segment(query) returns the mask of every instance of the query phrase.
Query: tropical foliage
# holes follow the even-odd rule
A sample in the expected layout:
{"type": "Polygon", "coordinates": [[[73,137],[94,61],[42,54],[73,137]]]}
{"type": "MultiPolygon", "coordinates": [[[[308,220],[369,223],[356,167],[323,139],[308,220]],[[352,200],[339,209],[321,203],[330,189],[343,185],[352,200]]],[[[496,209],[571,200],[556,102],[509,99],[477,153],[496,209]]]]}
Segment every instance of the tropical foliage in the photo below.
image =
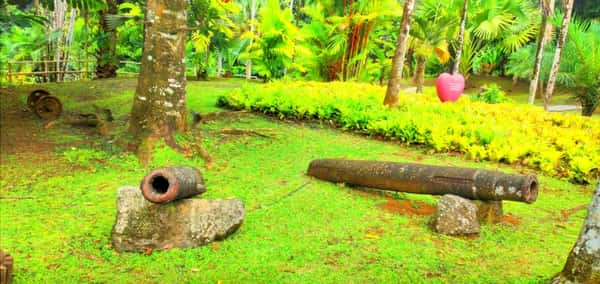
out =
{"type": "MultiPolygon", "coordinates": [[[[600,64],[598,64],[600,57],[600,23],[584,21],[574,20],[570,26],[567,41],[564,48],[563,55],[557,79],[563,86],[571,87],[575,90],[574,97],[581,102],[583,114],[590,116],[598,106],[600,102],[600,64]]],[[[508,67],[508,73],[523,79],[527,79],[531,77],[535,52],[535,48],[532,44],[513,53],[510,57],[508,67]]],[[[548,76],[554,54],[554,45],[548,45],[543,54],[541,73],[541,78],[547,78],[548,76]]]]}
{"type": "MultiPolygon", "coordinates": [[[[268,81],[284,77],[297,79],[325,81],[358,81],[382,84],[389,78],[402,14],[402,1],[392,0],[305,1],[283,0],[192,0],[187,13],[189,30],[186,45],[186,63],[189,75],[205,79],[209,76],[258,76],[268,81]]],[[[2,44],[0,68],[5,69],[8,60],[41,60],[62,61],[61,69],[78,69],[77,65],[69,60],[98,58],[89,68],[96,69],[107,62],[117,65],[120,71],[137,72],[139,68],[135,62],[140,60],[143,36],[144,1],[116,2],[112,0],[59,0],[53,1],[40,1],[39,7],[31,3],[18,6],[2,4],[0,45],[2,44]],[[74,14],[74,40],[68,40],[69,25],[54,29],[55,2],[65,7],[65,21],[74,14]],[[120,3],[116,12],[110,12],[115,3],[120,3]]],[[[471,74],[499,76],[511,75],[515,78],[529,79],[532,48],[535,44],[540,22],[540,12],[535,1],[495,0],[469,0],[466,25],[458,71],[468,79],[471,74]]],[[[412,21],[403,73],[405,77],[412,77],[419,93],[423,90],[425,79],[450,70],[455,60],[458,32],[464,0],[417,1],[412,21]]],[[[569,37],[558,83],[563,87],[578,90],[574,96],[581,102],[586,114],[591,114],[597,106],[597,78],[582,70],[598,70],[595,32],[597,24],[588,20],[574,20],[573,35],[569,37]],[[593,52],[581,52],[580,48],[590,46],[593,52]]],[[[13,71],[31,71],[42,67],[13,64],[13,71]]],[[[543,63],[541,81],[548,77],[547,57],[543,63]]],[[[554,44],[546,44],[545,57],[551,56],[554,44]]],[[[575,7],[579,14],[583,7],[589,7],[589,1],[585,1],[575,7]]],[[[560,22],[561,9],[559,4],[555,25],[560,22]]],[[[553,39],[558,35],[555,28],[553,39]]]]}
{"type": "Polygon", "coordinates": [[[280,8],[278,0],[268,0],[265,6],[260,9],[260,19],[258,24],[259,34],[246,33],[245,38],[253,39],[253,44],[249,46],[249,51],[241,57],[252,59],[257,72],[266,79],[279,78],[284,76],[288,68],[292,66],[292,60],[296,52],[296,41],[299,35],[297,27],[292,23],[293,15],[289,10],[280,8]]]}

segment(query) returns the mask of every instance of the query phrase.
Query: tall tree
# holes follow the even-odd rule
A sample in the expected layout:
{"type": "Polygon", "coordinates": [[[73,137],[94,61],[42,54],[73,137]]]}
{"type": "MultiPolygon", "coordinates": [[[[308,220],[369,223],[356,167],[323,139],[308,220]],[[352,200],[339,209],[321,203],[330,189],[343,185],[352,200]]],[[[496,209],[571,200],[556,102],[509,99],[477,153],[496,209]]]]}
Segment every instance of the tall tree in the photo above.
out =
{"type": "Polygon", "coordinates": [[[535,96],[537,91],[539,77],[542,64],[543,54],[545,44],[551,33],[552,27],[552,23],[548,20],[553,16],[554,12],[555,0],[540,0],[540,6],[542,18],[540,28],[539,36],[537,46],[535,60],[533,72],[530,83],[528,103],[533,104],[535,100],[535,96]]]}
{"type": "Polygon", "coordinates": [[[457,46],[456,50],[456,54],[453,67],[452,74],[455,74],[459,72],[459,68],[461,59],[464,40],[465,29],[466,23],[468,4],[468,0],[464,0],[464,1],[461,13],[461,20],[460,29],[459,33],[457,46]]]}
{"type": "Polygon", "coordinates": [[[557,43],[555,54],[549,76],[546,91],[544,98],[544,105],[545,109],[547,109],[551,99],[553,93],[560,64],[560,60],[563,48],[567,37],[569,24],[570,23],[574,0],[563,0],[563,6],[564,14],[559,37],[557,43]]]}
{"type": "Polygon", "coordinates": [[[147,0],[144,24],[144,42],[140,74],[131,112],[129,131],[138,147],[138,154],[142,160],[146,159],[156,141],[163,137],[170,146],[175,147],[173,136],[175,132],[183,132],[186,128],[186,110],[185,44],[187,29],[187,19],[186,10],[188,0],[147,0]]]}
{"type": "Polygon", "coordinates": [[[410,28],[410,24],[413,10],[415,4],[415,0],[405,0],[403,11],[402,20],[396,48],[392,63],[392,69],[383,104],[387,105],[391,108],[397,106],[398,100],[398,94],[400,90],[400,81],[402,77],[402,73],[406,52],[410,28]]]}
{"type": "Polygon", "coordinates": [[[116,15],[118,12],[117,0],[106,0],[106,8],[99,11],[99,29],[101,32],[98,38],[98,48],[96,54],[97,61],[96,68],[96,78],[112,78],[117,76],[116,70],[118,69],[117,45],[118,37],[117,39],[116,27],[108,23],[107,18],[110,15],[116,15]]]}
{"type": "MultiPolygon", "coordinates": [[[[255,31],[255,22],[254,24],[257,9],[256,0],[250,0],[249,7],[250,20],[249,18],[250,31],[253,35],[255,31]]],[[[251,79],[252,73],[252,59],[248,58],[245,63],[245,75],[246,79],[251,79]]],[[[253,38],[250,38],[250,42],[249,45],[251,46],[253,42],[253,38]]]]}
{"type": "Polygon", "coordinates": [[[597,186],[582,227],[578,239],[573,248],[561,273],[554,278],[551,283],[600,283],[600,203],[600,182],[597,186]]]}

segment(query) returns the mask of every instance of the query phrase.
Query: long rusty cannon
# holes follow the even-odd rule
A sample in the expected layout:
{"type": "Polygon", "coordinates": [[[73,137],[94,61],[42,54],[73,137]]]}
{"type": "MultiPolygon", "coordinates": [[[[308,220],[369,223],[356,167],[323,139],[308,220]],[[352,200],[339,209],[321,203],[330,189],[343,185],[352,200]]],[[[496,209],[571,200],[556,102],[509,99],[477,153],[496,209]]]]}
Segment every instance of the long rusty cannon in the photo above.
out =
{"type": "Polygon", "coordinates": [[[501,172],[477,169],[404,163],[372,161],[335,159],[319,159],[311,162],[308,169],[308,175],[324,180],[338,183],[343,182],[351,185],[368,187],[410,193],[438,195],[453,194],[476,200],[508,200],[532,203],[536,201],[538,192],[538,182],[535,175],[506,174],[501,172]]]}

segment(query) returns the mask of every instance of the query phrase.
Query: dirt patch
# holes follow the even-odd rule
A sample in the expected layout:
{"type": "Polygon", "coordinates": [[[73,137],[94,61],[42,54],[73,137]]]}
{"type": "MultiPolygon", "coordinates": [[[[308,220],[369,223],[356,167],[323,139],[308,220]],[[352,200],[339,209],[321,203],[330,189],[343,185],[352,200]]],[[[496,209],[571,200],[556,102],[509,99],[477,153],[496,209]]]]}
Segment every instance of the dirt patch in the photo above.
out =
{"type": "Polygon", "coordinates": [[[510,215],[504,215],[502,218],[502,222],[505,222],[511,224],[515,226],[517,226],[519,225],[521,221],[520,218],[510,215]]]}
{"type": "Polygon", "coordinates": [[[392,198],[386,198],[386,202],[379,205],[380,208],[390,212],[399,214],[408,215],[430,215],[435,213],[436,207],[430,205],[426,203],[420,201],[400,200],[392,198]]]}
{"type": "Polygon", "coordinates": [[[47,140],[43,123],[39,118],[25,107],[20,101],[18,92],[4,90],[0,99],[1,104],[0,121],[0,147],[2,156],[9,154],[22,153],[46,154],[52,152],[56,145],[47,140]]]}

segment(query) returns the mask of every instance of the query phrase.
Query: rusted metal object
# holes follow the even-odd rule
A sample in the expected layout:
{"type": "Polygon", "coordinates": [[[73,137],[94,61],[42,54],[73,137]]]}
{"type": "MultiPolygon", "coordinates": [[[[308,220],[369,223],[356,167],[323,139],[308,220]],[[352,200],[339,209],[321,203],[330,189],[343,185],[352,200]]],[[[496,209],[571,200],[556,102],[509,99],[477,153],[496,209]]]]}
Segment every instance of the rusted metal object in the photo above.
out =
{"type": "Polygon", "coordinates": [[[39,117],[45,120],[52,120],[56,119],[61,116],[62,110],[62,104],[58,98],[51,95],[48,91],[41,89],[31,92],[27,99],[27,104],[30,109],[39,117]]]}
{"type": "Polygon", "coordinates": [[[343,182],[351,185],[369,187],[410,193],[440,195],[453,194],[476,200],[508,200],[532,203],[536,201],[538,192],[538,182],[535,175],[529,175],[507,174],[499,172],[468,168],[448,167],[405,163],[370,161],[334,159],[319,159],[311,162],[308,171],[308,175],[324,180],[335,182],[343,182]]]}
{"type": "Polygon", "coordinates": [[[35,105],[35,104],[40,98],[52,95],[47,91],[42,89],[38,89],[31,92],[27,99],[27,106],[32,110],[35,105]]]}
{"type": "Polygon", "coordinates": [[[13,259],[11,255],[5,252],[0,249],[0,284],[10,284],[12,279],[13,261],[13,259]]]}
{"type": "Polygon", "coordinates": [[[203,178],[199,170],[192,167],[183,166],[181,167],[175,167],[159,168],[152,171],[142,179],[141,186],[142,194],[148,201],[156,203],[167,203],[171,201],[189,197],[200,194],[206,191],[203,178]]]}

